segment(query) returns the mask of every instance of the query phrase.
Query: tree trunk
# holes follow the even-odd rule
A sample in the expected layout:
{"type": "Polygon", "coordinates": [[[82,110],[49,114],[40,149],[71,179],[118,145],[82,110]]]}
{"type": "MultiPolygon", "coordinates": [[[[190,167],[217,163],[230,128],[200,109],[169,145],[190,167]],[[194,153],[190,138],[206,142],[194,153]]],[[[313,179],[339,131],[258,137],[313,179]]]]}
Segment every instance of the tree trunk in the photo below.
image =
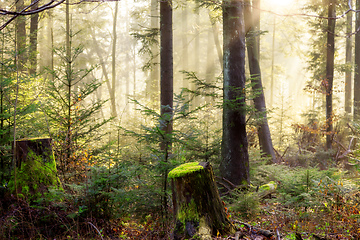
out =
{"type": "Polygon", "coordinates": [[[326,88],[326,120],[327,124],[326,145],[327,150],[332,148],[333,125],[332,98],[333,85],[334,65],[334,55],[335,49],[334,51],[335,39],[334,40],[335,32],[335,27],[336,19],[335,21],[336,13],[335,9],[336,5],[336,0],[329,0],[328,13],[328,17],[327,40],[327,48],[326,71],[326,77],[327,81],[326,88]]]}
{"type": "MultiPolygon", "coordinates": [[[[153,63],[150,74],[149,78],[146,84],[146,94],[149,99],[157,104],[159,103],[158,99],[159,95],[159,81],[160,77],[159,70],[159,45],[155,43],[151,45],[151,55],[153,63]]],[[[151,28],[152,30],[160,28],[159,27],[159,23],[158,19],[159,15],[158,6],[158,1],[156,0],[151,0],[151,28]]],[[[158,41],[158,36],[156,36],[154,40],[158,41]]]]}
{"type": "MultiPolygon", "coordinates": [[[[356,121],[360,120],[360,93],[359,95],[360,89],[360,32],[357,32],[355,36],[355,55],[354,53],[355,61],[354,84],[354,90],[353,88],[354,96],[354,100],[353,104],[354,104],[353,109],[354,113],[354,121],[356,121]]],[[[355,29],[359,29],[360,27],[360,12],[356,12],[356,18],[355,29]]],[[[356,9],[360,9],[360,0],[356,0],[356,9]]]]}
{"type": "Polygon", "coordinates": [[[15,153],[17,169],[16,178],[16,188],[15,186],[14,175],[9,182],[9,189],[13,192],[17,191],[18,196],[28,198],[31,200],[36,200],[37,198],[42,197],[47,193],[50,187],[54,187],[58,189],[62,189],[60,181],[57,175],[56,163],[52,149],[50,138],[45,138],[41,139],[24,139],[16,141],[15,153]]]}
{"type": "MultiPolygon", "coordinates": [[[[345,75],[345,112],[349,114],[351,114],[351,109],[352,111],[351,105],[352,85],[352,68],[351,70],[352,62],[352,35],[350,35],[346,40],[346,60],[347,69],[345,75]]],[[[353,21],[352,14],[354,14],[350,11],[347,15],[346,31],[348,35],[352,33],[352,19],[353,21]]],[[[350,0],[351,5],[352,4],[352,0],[350,0]]]]}
{"type": "Polygon", "coordinates": [[[228,219],[217,189],[212,168],[209,162],[198,163],[194,162],[181,165],[170,172],[169,177],[171,181],[173,196],[173,203],[176,225],[173,234],[173,239],[181,239],[192,238],[197,236],[201,239],[212,239],[210,235],[225,234],[230,234],[234,232],[234,227],[228,219]]]}
{"type": "MultiPolygon", "coordinates": [[[[37,64],[37,46],[38,26],[38,18],[39,20],[38,14],[33,14],[32,16],[31,14],[30,31],[30,36],[29,55],[29,60],[30,64],[29,73],[32,74],[36,74],[37,64]]],[[[36,9],[38,6],[38,2],[34,2],[36,3],[32,6],[32,9],[36,9]]]]}
{"type": "Polygon", "coordinates": [[[111,112],[111,117],[117,117],[117,111],[115,102],[115,98],[116,78],[116,53],[117,33],[117,25],[118,5],[119,1],[116,1],[115,6],[115,11],[113,21],[113,33],[112,52],[112,78],[110,92],[111,112]]]}
{"type": "MultiPolygon", "coordinates": [[[[163,138],[160,147],[164,154],[164,162],[167,163],[171,149],[172,145],[171,139],[172,129],[173,107],[173,42],[172,19],[172,1],[170,0],[160,1],[160,71],[161,75],[160,82],[160,104],[161,120],[160,118],[161,129],[163,133],[163,138]]],[[[163,213],[166,213],[167,201],[166,190],[167,192],[167,164],[166,166],[163,172],[163,200],[162,198],[163,213]]]]}
{"type": "Polygon", "coordinates": [[[242,0],[223,0],[223,45],[224,52],[223,59],[223,73],[224,77],[223,84],[224,97],[223,108],[223,125],[222,148],[222,160],[220,166],[220,171],[222,176],[236,185],[242,185],[247,187],[249,183],[249,167],[248,144],[246,130],[246,118],[245,87],[245,43],[244,24],[242,4],[242,0]]]}
{"type": "MultiPolygon", "coordinates": [[[[208,32],[207,43],[207,54],[206,59],[207,59],[206,63],[206,67],[205,82],[208,84],[213,84],[215,80],[215,70],[214,51],[214,47],[213,36],[212,28],[209,28],[207,32],[208,32]]],[[[212,101],[211,97],[207,96],[205,98],[205,103],[208,104],[212,101]]]]}
{"type": "MultiPolygon", "coordinates": [[[[26,25],[25,16],[18,16],[16,19],[16,49],[18,56],[18,67],[19,71],[23,71],[25,67],[27,58],[26,57],[26,25]]],[[[22,11],[24,8],[24,0],[15,0],[16,10],[18,12],[22,11]]]]}
{"type": "MultiPolygon", "coordinates": [[[[188,5],[187,2],[184,2],[184,4],[181,14],[182,34],[181,38],[182,46],[182,70],[187,71],[189,71],[188,66],[189,57],[188,52],[189,52],[188,49],[187,30],[188,26],[187,15],[188,15],[187,8],[188,5]]],[[[183,79],[182,80],[183,82],[182,87],[184,88],[188,88],[189,90],[189,80],[188,80],[186,75],[184,73],[183,75],[183,79]]]]}
{"type": "Polygon", "coordinates": [[[257,126],[258,135],[260,148],[263,153],[271,158],[273,162],[276,162],[276,158],[272,142],[271,135],[267,119],[266,106],[265,98],[262,85],[260,65],[259,64],[259,58],[258,45],[256,39],[256,34],[254,22],[251,10],[250,0],[247,0],[245,7],[245,21],[247,36],[246,42],[247,48],[249,65],[250,73],[250,79],[252,84],[252,88],[254,97],[254,105],[256,110],[257,126]]]}
{"type": "Polygon", "coordinates": [[[223,67],[223,55],[219,38],[220,33],[219,32],[217,23],[213,18],[211,15],[210,11],[209,13],[209,17],[210,21],[213,31],[213,36],[216,48],[219,61],[222,69],[223,67]]]}

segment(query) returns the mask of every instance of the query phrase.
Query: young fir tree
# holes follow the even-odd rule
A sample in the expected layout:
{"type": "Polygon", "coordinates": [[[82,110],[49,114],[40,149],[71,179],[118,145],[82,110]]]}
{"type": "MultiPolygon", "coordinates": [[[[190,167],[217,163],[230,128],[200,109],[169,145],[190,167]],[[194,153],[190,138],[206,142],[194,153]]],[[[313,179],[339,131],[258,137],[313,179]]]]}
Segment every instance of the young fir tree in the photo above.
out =
{"type": "Polygon", "coordinates": [[[72,173],[77,177],[82,176],[76,171],[83,169],[90,157],[89,151],[94,152],[96,149],[89,150],[90,144],[99,141],[96,145],[101,146],[100,138],[103,134],[98,130],[111,119],[101,119],[98,113],[106,101],[90,99],[92,93],[96,91],[101,84],[97,79],[91,79],[89,74],[93,71],[94,68],[88,69],[79,69],[77,59],[84,49],[81,47],[71,48],[71,35],[70,37],[70,51],[66,51],[66,48],[62,47],[54,50],[55,54],[61,58],[61,64],[52,71],[53,80],[47,81],[46,113],[50,121],[50,134],[54,140],[54,149],[59,165],[59,169],[67,180],[69,175],[65,175],[65,173],[72,173]]]}

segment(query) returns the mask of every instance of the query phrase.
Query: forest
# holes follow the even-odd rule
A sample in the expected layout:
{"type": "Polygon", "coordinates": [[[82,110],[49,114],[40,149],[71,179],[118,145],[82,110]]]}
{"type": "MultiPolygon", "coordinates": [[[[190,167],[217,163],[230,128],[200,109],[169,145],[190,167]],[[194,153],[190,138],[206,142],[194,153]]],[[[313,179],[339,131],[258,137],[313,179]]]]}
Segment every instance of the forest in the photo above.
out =
{"type": "Polygon", "coordinates": [[[257,239],[360,239],[360,151],[357,144],[360,130],[360,0],[221,0],[0,0],[0,239],[213,239],[220,240],[257,239]]]}

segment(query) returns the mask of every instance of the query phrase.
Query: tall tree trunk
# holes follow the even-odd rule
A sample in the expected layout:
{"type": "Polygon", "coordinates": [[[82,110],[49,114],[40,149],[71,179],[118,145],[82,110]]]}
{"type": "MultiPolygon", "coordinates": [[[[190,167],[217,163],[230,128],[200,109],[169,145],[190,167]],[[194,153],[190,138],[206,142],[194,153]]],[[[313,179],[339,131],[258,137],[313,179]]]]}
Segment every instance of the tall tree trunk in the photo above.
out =
{"type": "MultiPolygon", "coordinates": [[[[26,63],[27,59],[26,54],[26,23],[25,16],[18,16],[16,19],[16,42],[17,46],[18,62],[18,68],[20,72],[24,70],[25,68],[26,63]]],[[[15,0],[16,10],[18,12],[22,11],[24,8],[24,0],[15,0]]]]}
{"type": "Polygon", "coordinates": [[[275,40],[276,32],[276,16],[274,13],[273,18],[273,27],[272,44],[272,49],[271,66],[271,72],[270,89],[270,107],[274,107],[274,77],[275,71],[274,73],[275,57],[275,44],[276,38],[275,40]]]}
{"type": "MultiPolygon", "coordinates": [[[[31,74],[36,74],[37,64],[37,46],[38,26],[38,18],[39,20],[38,14],[33,14],[32,16],[31,14],[30,31],[30,37],[29,56],[29,61],[30,65],[29,72],[31,74]]],[[[38,2],[34,2],[36,3],[30,8],[35,9],[38,7],[38,2]]]]}
{"type": "MultiPolygon", "coordinates": [[[[187,6],[188,6],[187,2],[184,2],[184,5],[181,14],[182,34],[181,38],[182,46],[182,69],[185,71],[189,71],[188,66],[189,57],[188,54],[188,50],[187,31],[188,26],[187,15],[188,15],[187,10],[187,6]]],[[[189,83],[187,78],[185,74],[183,74],[183,82],[182,87],[185,88],[189,88],[189,83]]]]}
{"type": "Polygon", "coordinates": [[[224,97],[223,108],[223,126],[222,149],[222,160],[220,166],[220,172],[222,176],[236,185],[242,185],[247,187],[249,183],[249,166],[248,145],[246,131],[245,88],[245,41],[244,24],[242,4],[242,0],[223,0],[223,47],[224,51],[223,60],[223,73],[224,77],[223,84],[224,97]]]}
{"type": "MultiPolygon", "coordinates": [[[[352,35],[348,35],[350,36],[346,39],[346,61],[345,59],[348,69],[346,70],[345,77],[345,111],[346,113],[351,114],[351,105],[352,85],[352,71],[350,66],[352,65],[352,35]]],[[[350,11],[347,15],[347,21],[346,26],[347,26],[346,30],[347,34],[351,34],[352,30],[352,12],[350,11]]],[[[352,0],[350,0],[351,6],[352,4],[352,0]]]]}
{"type": "Polygon", "coordinates": [[[247,0],[245,6],[245,28],[247,33],[246,44],[247,48],[249,65],[250,75],[250,79],[252,84],[252,88],[254,96],[254,105],[256,110],[257,124],[257,128],[260,148],[263,153],[268,156],[271,157],[273,162],[276,162],[276,158],[273,147],[270,130],[267,119],[266,106],[265,98],[262,85],[260,64],[259,63],[259,59],[258,44],[256,40],[256,36],[257,32],[255,31],[254,20],[251,10],[251,5],[250,0],[247,0]]]}
{"type": "MultiPolygon", "coordinates": [[[[173,42],[172,19],[172,1],[170,0],[160,1],[160,71],[161,75],[160,82],[160,94],[161,128],[164,137],[160,145],[161,149],[164,153],[164,160],[167,164],[169,156],[172,143],[171,142],[172,125],[173,105],[173,42]]],[[[168,170],[166,167],[164,171],[163,188],[163,213],[167,212],[166,211],[167,203],[167,197],[166,193],[167,189],[167,176],[168,170]]]]}
{"type": "MultiPolygon", "coordinates": [[[[253,24],[254,28],[255,33],[256,31],[256,36],[255,36],[257,44],[257,52],[260,53],[260,0],[253,0],[252,3],[253,6],[252,11],[252,18],[254,22],[253,24]]],[[[258,59],[260,62],[260,55],[259,53],[258,59]]]]}
{"type": "MultiPolygon", "coordinates": [[[[158,97],[159,89],[159,81],[160,77],[159,68],[159,45],[157,44],[152,44],[151,47],[151,55],[153,63],[154,63],[150,71],[150,77],[146,85],[146,90],[147,88],[146,94],[149,98],[150,100],[158,102],[159,101],[155,99],[158,97]]],[[[158,0],[151,0],[151,29],[158,29],[159,27],[159,23],[158,18],[159,14],[158,7],[158,0]]],[[[158,36],[156,36],[155,39],[158,40],[158,36]]]]}
{"type": "MultiPolygon", "coordinates": [[[[353,88],[354,96],[354,100],[353,104],[354,104],[353,108],[354,114],[354,121],[359,121],[360,119],[360,93],[359,95],[360,89],[360,32],[357,32],[355,36],[355,55],[354,53],[355,60],[354,83],[354,90],[353,88]]],[[[356,12],[356,21],[355,28],[356,30],[360,28],[360,12],[356,12]]],[[[356,0],[356,9],[360,9],[360,0],[356,0]]]]}
{"type": "MultiPolygon", "coordinates": [[[[65,14],[66,26],[66,51],[66,81],[67,81],[66,85],[67,89],[66,88],[67,94],[67,106],[68,110],[67,117],[67,134],[65,142],[66,146],[66,159],[70,159],[72,155],[72,133],[71,129],[72,123],[71,115],[72,109],[71,91],[73,86],[72,81],[72,68],[71,43],[70,38],[71,34],[70,19],[70,1],[66,0],[66,10],[65,14]]],[[[67,169],[64,170],[67,171],[67,169]]]]}
{"type": "MultiPolygon", "coordinates": [[[[207,32],[208,32],[207,41],[207,54],[206,58],[207,58],[206,66],[206,70],[205,79],[206,83],[210,84],[214,81],[215,77],[215,70],[214,51],[214,46],[212,29],[210,27],[207,32]]],[[[211,102],[211,98],[209,97],[205,97],[205,101],[207,104],[211,102]]]]}
{"type": "MultiPolygon", "coordinates": [[[[194,63],[194,71],[198,74],[196,75],[200,76],[200,39],[201,33],[200,29],[201,25],[200,10],[200,5],[199,1],[195,1],[195,26],[196,24],[195,32],[194,57],[193,55],[194,63]]],[[[194,109],[200,106],[200,96],[195,96],[193,100],[193,101],[192,105],[194,109]]],[[[197,86],[193,83],[190,84],[192,90],[196,90],[197,86]]]]}
{"type": "Polygon", "coordinates": [[[335,37],[334,39],[335,33],[335,27],[336,19],[335,21],[336,13],[336,0],[329,0],[328,13],[328,17],[327,40],[327,48],[326,71],[326,78],[327,82],[326,87],[326,118],[327,126],[326,145],[327,149],[332,149],[332,137],[333,125],[332,120],[333,122],[332,99],[333,87],[334,65],[334,57],[335,37]]]}
{"type": "Polygon", "coordinates": [[[116,79],[116,53],[117,33],[117,27],[118,7],[118,1],[116,1],[115,6],[115,11],[113,21],[113,29],[112,56],[112,78],[110,91],[111,111],[111,116],[113,117],[117,117],[117,113],[115,101],[116,79]]]}
{"type": "Polygon", "coordinates": [[[219,32],[217,23],[213,18],[211,15],[210,11],[209,13],[209,16],[213,31],[213,35],[216,48],[219,61],[219,62],[222,68],[223,66],[223,55],[219,38],[219,32]]]}

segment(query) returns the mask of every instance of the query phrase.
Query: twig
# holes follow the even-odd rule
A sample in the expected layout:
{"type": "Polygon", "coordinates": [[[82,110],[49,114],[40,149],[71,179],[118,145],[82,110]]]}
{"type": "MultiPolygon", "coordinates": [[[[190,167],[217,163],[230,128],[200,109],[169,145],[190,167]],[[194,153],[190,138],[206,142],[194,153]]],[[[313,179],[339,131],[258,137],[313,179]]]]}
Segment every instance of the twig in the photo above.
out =
{"type": "Polygon", "coordinates": [[[243,225],[250,230],[254,230],[258,233],[268,238],[272,237],[275,234],[271,231],[265,230],[255,227],[254,227],[249,224],[243,222],[237,221],[239,220],[234,220],[234,222],[238,224],[243,225]]]}
{"type": "Polygon", "coordinates": [[[98,233],[102,240],[103,240],[103,238],[100,231],[95,227],[97,226],[95,226],[90,222],[86,222],[89,224],[93,227],[95,228],[95,229],[98,233]]]}
{"type": "Polygon", "coordinates": [[[356,135],[356,132],[352,126],[348,123],[347,124],[347,125],[351,130],[354,135],[356,135]]]}
{"type": "Polygon", "coordinates": [[[232,188],[236,188],[237,186],[225,178],[223,177],[219,177],[217,176],[215,177],[229,184],[232,188]]]}

